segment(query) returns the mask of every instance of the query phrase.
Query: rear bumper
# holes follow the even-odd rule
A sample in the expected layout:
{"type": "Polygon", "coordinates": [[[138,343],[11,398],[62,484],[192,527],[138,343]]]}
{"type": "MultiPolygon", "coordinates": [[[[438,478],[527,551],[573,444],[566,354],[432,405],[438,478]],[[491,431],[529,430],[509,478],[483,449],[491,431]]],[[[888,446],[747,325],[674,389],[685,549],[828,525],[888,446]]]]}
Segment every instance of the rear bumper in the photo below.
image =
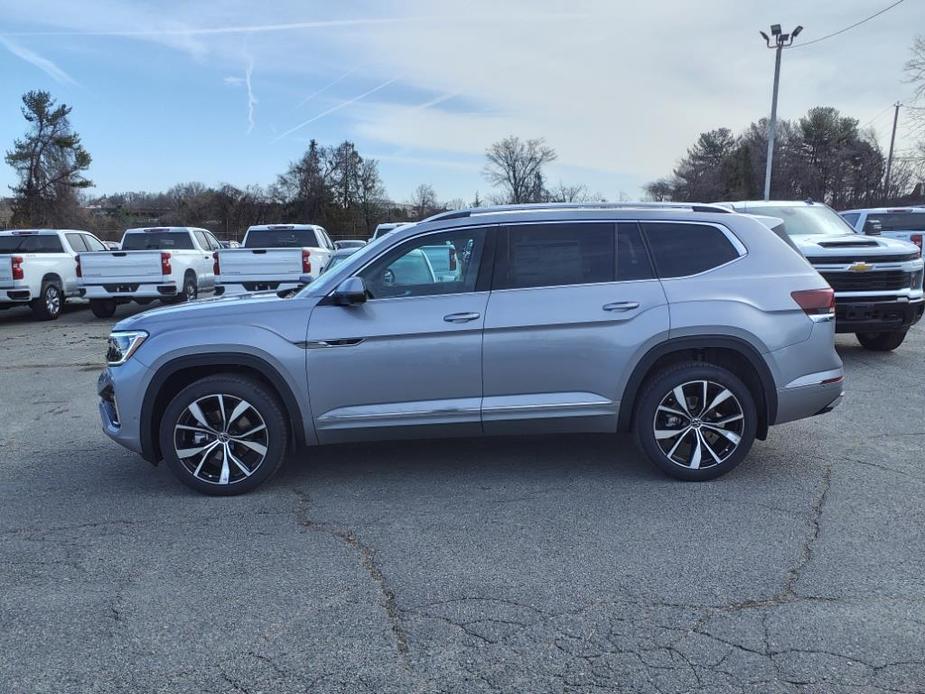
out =
{"type": "Polygon", "coordinates": [[[778,410],[775,425],[826,413],[835,408],[843,399],[845,382],[843,369],[840,368],[804,376],[792,382],[786,387],[778,389],[778,410]]]}
{"type": "Polygon", "coordinates": [[[297,281],[261,281],[249,282],[231,283],[221,283],[216,285],[215,290],[216,296],[229,296],[238,295],[262,291],[281,291],[299,288],[305,285],[297,281]]]}
{"type": "Polygon", "coordinates": [[[867,299],[853,297],[841,298],[836,295],[836,333],[865,332],[880,332],[905,330],[919,321],[925,310],[925,300],[920,298],[912,300],[903,298],[884,301],[879,301],[874,297],[867,299]]]}
{"type": "Polygon", "coordinates": [[[134,282],[114,283],[110,282],[104,283],[84,283],[82,287],[85,299],[121,299],[173,297],[177,295],[178,289],[176,282],[162,282],[140,283],[134,282]]]}
{"type": "Polygon", "coordinates": [[[18,286],[14,285],[4,285],[0,286],[0,303],[25,303],[30,301],[34,298],[28,286],[18,286]]]}

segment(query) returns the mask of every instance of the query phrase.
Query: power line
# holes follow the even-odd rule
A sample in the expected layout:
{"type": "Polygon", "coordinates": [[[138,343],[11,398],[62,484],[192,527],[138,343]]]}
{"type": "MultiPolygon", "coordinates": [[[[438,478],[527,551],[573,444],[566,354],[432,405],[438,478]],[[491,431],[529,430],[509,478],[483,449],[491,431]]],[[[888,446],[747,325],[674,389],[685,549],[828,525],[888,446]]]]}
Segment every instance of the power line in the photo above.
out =
{"type": "Polygon", "coordinates": [[[859,129],[863,129],[877,120],[891,109],[894,108],[893,104],[890,104],[876,115],[863,124],[859,129]]]}
{"type": "Polygon", "coordinates": [[[897,1],[875,13],[855,23],[829,34],[814,40],[794,45],[794,48],[806,47],[846,32],[875,18],[902,3],[905,0],[897,0],[897,1]]]}

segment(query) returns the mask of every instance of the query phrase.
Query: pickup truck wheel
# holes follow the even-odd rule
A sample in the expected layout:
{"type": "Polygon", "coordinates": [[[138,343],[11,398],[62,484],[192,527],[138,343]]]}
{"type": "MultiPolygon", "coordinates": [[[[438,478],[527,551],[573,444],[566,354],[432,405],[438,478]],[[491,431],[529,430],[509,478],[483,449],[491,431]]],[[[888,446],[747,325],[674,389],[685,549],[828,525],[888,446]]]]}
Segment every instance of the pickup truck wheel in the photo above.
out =
{"type": "Polygon", "coordinates": [[[64,296],[60,286],[52,282],[43,282],[40,295],[30,303],[34,316],[39,320],[53,320],[59,318],[64,301],[64,296]]]}
{"type": "Polygon", "coordinates": [[[160,448],[173,474],[186,485],[204,494],[228,496],[251,491],[272,476],[283,463],[289,436],[287,422],[277,398],[266,386],[252,379],[229,375],[218,375],[204,378],[185,388],[170,402],[162,418],[159,435],[160,448]]]}
{"type": "Polygon", "coordinates": [[[703,481],[719,477],[732,469],[742,461],[752,446],[757,428],[757,410],[751,393],[740,379],[725,368],[701,362],[686,362],[660,371],[648,381],[639,399],[635,415],[635,431],[637,443],[650,460],[664,472],[675,478],[691,481],[703,481]]]}
{"type": "Polygon", "coordinates": [[[899,347],[903,342],[907,334],[907,330],[889,332],[860,332],[855,334],[861,345],[866,349],[876,351],[890,351],[899,347]]]}
{"type": "Polygon", "coordinates": [[[195,277],[187,276],[184,281],[183,290],[184,301],[192,301],[197,299],[198,295],[198,288],[195,277]]]}
{"type": "Polygon", "coordinates": [[[116,310],[116,302],[112,299],[90,299],[90,308],[95,317],[102,318],[108,318],[113,316],[116,310]]]}

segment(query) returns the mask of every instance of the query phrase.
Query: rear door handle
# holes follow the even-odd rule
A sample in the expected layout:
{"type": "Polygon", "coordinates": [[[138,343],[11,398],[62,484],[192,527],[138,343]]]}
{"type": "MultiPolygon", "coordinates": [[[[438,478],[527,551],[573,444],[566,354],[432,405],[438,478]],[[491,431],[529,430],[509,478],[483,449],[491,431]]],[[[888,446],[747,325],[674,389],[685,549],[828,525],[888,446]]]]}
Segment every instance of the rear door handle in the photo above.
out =
{"type": "Polygon", "coordinates": [[[627,311],[639,308],[640,303],[629,301],[622,301],[620,302],[614,302],[606,304],[602,307],[604,311],[617,312],[627,311]]]}
{"type": "Polygon", "coordinates": [[[443,320],[447,322],[456,323],[463,323],[472,321],[480,318],[480,314],[475,312],[462,312],[460,313],[454,313],[444,316],[443,320]]]}

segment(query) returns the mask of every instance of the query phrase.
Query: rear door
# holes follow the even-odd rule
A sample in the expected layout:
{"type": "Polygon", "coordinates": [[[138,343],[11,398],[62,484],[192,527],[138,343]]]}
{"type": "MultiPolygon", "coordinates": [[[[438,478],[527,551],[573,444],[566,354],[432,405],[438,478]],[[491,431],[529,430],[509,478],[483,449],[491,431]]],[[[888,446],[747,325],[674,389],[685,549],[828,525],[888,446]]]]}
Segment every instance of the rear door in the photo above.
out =
{"type": "Polygon", "coordinates": [[[482,421],[486,433],[573,431],[615,431],[620,397],[628,367],[646,341],[668,333],[668,310],[663,290],[655,276],[637,224],[591,221],[509,225],[498,237],[492,287],[484,328],[482,421]]]}

